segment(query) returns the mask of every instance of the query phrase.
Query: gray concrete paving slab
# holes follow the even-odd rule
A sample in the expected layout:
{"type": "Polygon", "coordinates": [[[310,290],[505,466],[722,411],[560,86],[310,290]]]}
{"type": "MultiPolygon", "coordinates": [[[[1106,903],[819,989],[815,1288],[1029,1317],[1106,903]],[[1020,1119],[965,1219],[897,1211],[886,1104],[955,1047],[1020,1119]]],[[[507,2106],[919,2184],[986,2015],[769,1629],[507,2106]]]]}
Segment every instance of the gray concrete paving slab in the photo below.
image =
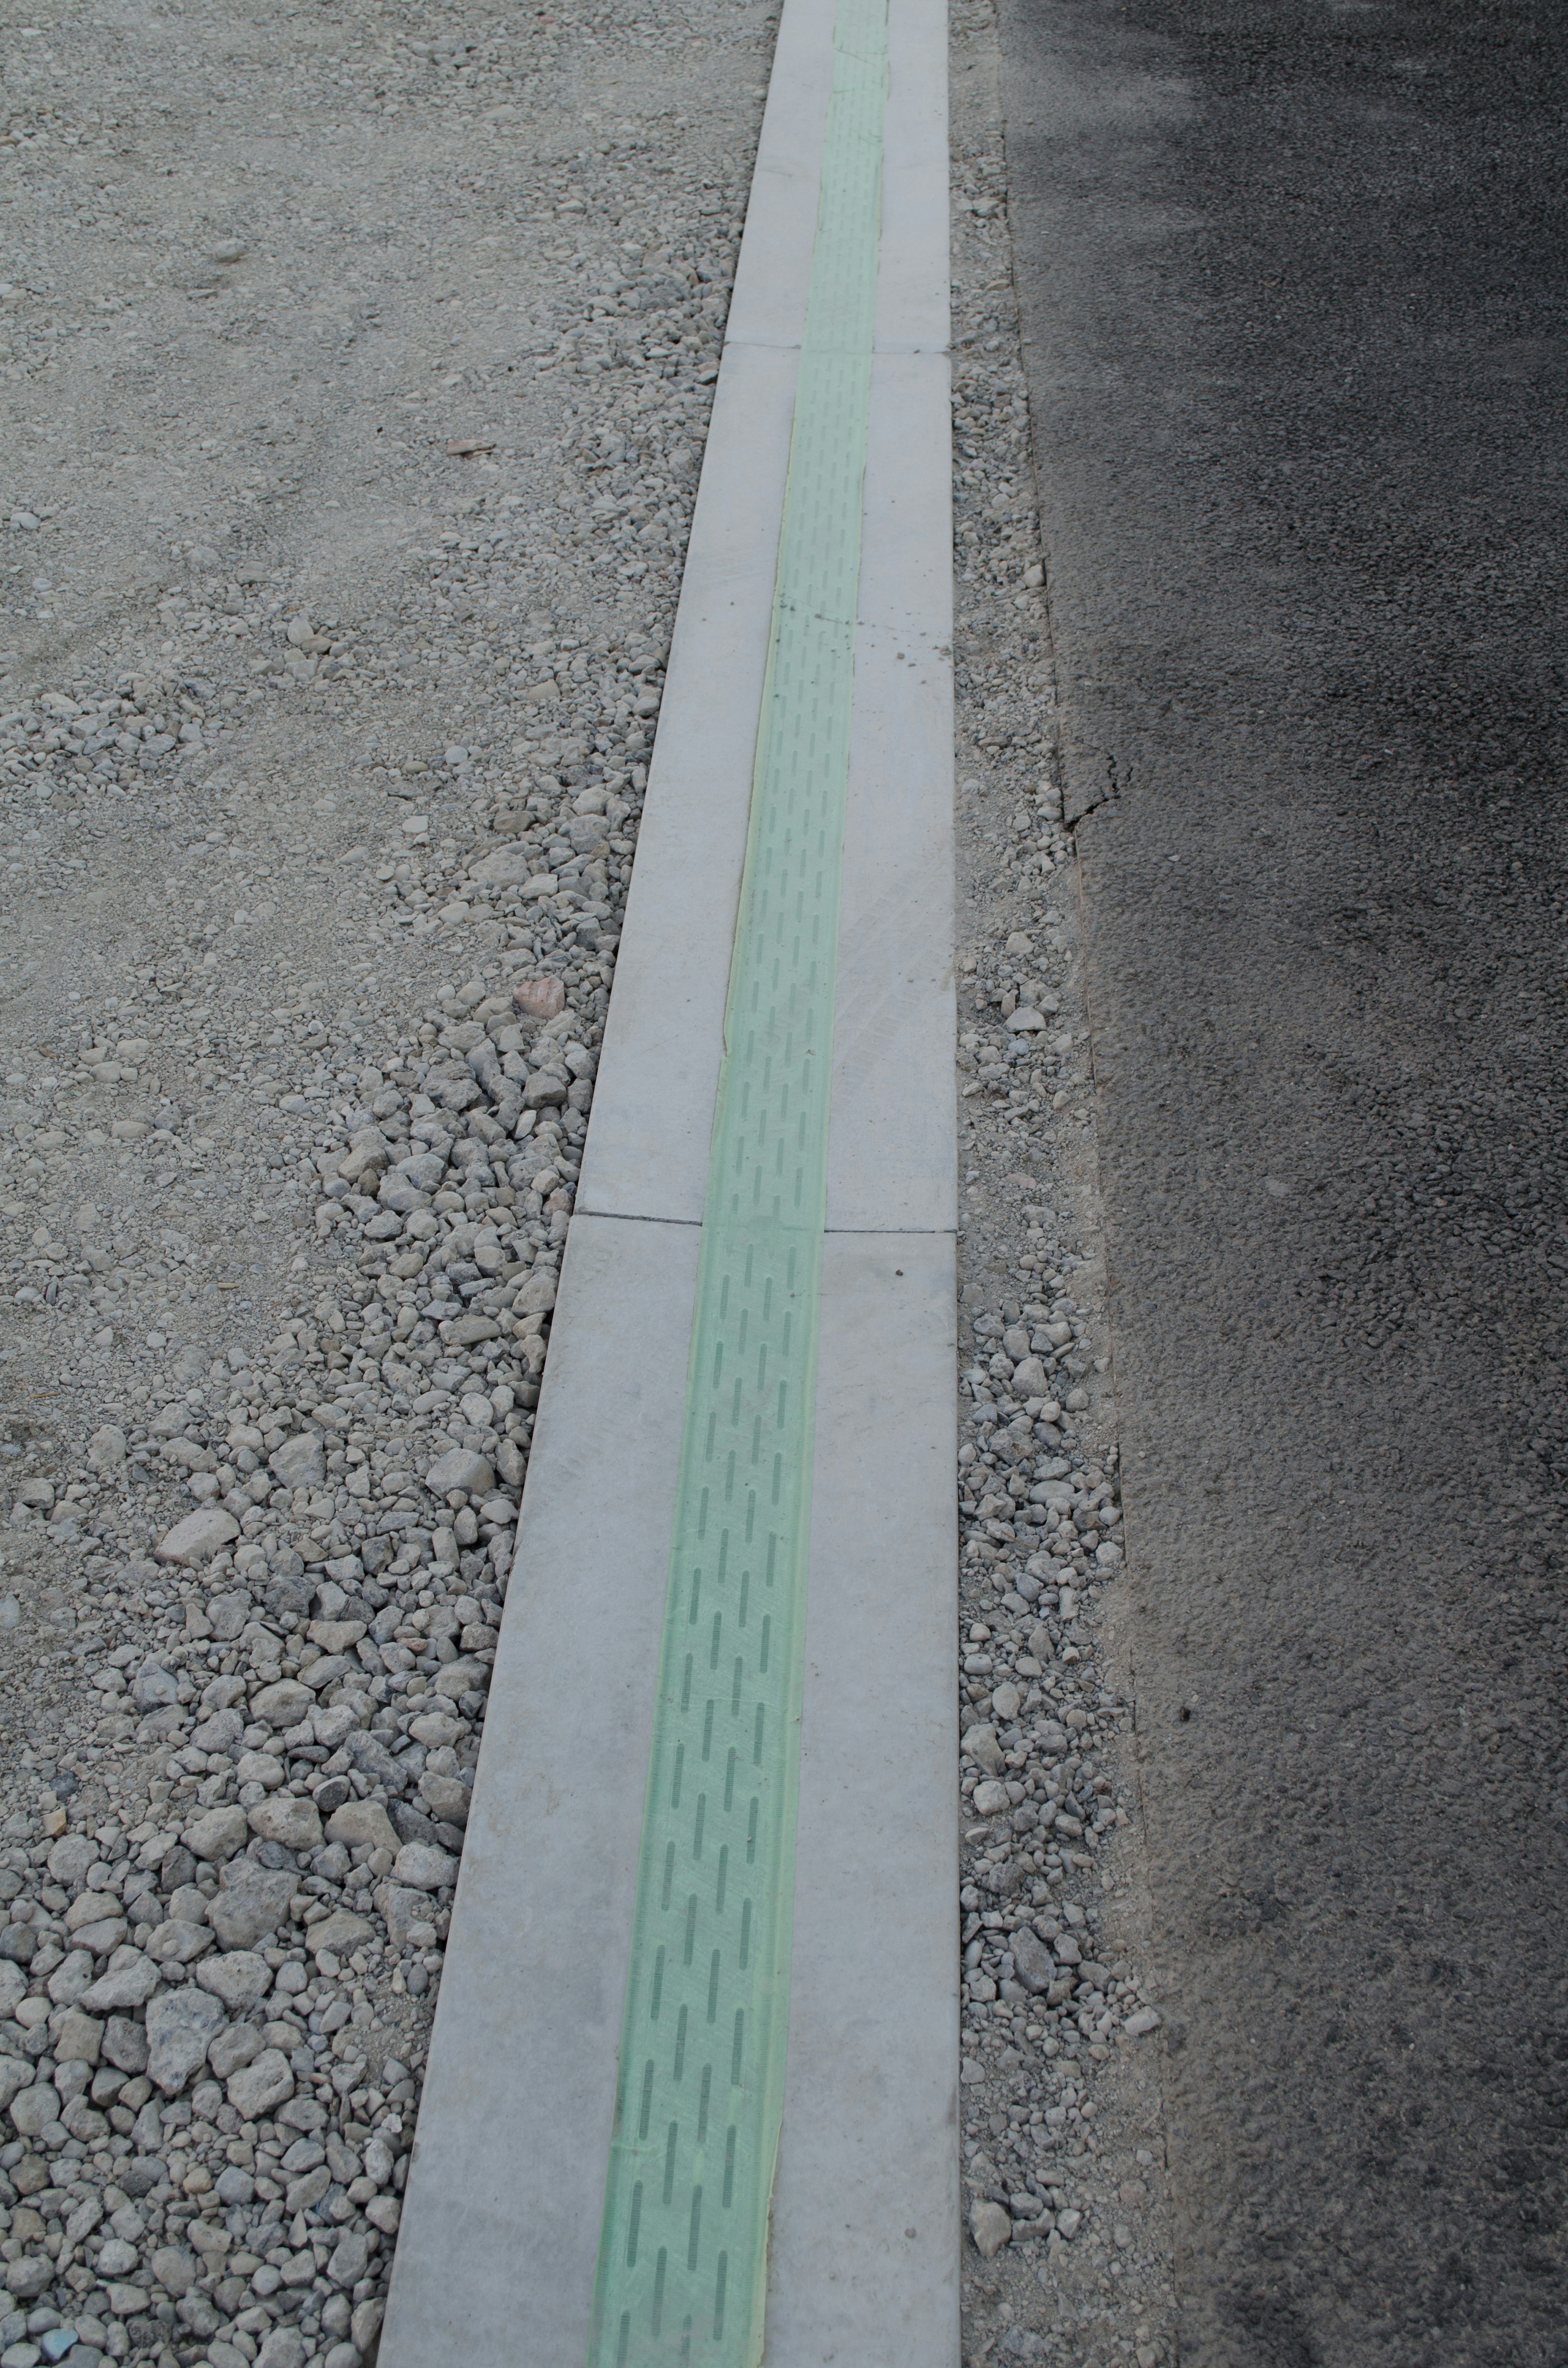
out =
{"type": "Polygon", "coordinates": [[[727,348],[705,455],[618,967],[618,983],[600,1056],[597,1118],[585,1149],[577,1207],[591,1213],[654,1217],[696,1224],[701,1217],[722,1039],[722,1016],[745,845],[746,817],[765,669],[798,359],[796,351],[744,346],[727,348]]]}
{"type": "Polygon", "coordinates": [[[952,922],[953,821],[949,379],[946,354],[881,355],[874,370],[848,805],[844,859],[828,1198],[829,1230],[949,1230],[956,1224],[952,922]]]}
{"type": "Polygon", "coordinates": [[[788,2083],[774,2211],[767,2360],[792,2368],[821,2368],[850,2358],[869,2368],[954,2368],[959,2357],[958,1972],[955,1926],[945,1904],[956,1896],[958,1840],[952,1775],[957,1740],[953,1678],[957,1558],[952,1386],[956,1305],[950,1235],[831,1236],[825,1248],[801,1780],[788,2083]]]}
{"type": "MultiPolygon", "coordinates": [[[[611,2122],[699,1239],[695,1227],[585,1217],[574,1228],[462,1865],[381,2353],[396,2368],[512,2357],[523,2309],[529,2361],[566,2368],[585,2355],[611,2122]],[[607,1423],[616,1432],[618,1485],[608,1499],[598,1486],[607,1423]],[[593,1636],[591,1687],[583,1677],[584,1635],[593,1636]]],[[[950,1236],[831,1237],[824,1251],[789,2068],[770,2263],[768,2360],[799,2368],[852,2354],[881,2368],[950,2368],[958,2354],[957,1959],[949,1902],[957,1888],[952,1661],[956,1581],[951,1373],[955,1314],[950,1236]]]]}

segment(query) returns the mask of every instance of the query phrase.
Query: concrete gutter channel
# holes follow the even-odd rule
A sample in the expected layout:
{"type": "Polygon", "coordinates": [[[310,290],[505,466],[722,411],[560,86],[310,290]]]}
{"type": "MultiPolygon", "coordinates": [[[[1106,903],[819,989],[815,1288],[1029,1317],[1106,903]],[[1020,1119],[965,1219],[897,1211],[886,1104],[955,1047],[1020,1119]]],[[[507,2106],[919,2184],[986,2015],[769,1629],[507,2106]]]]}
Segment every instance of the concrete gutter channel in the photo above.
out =
{"type": "MultiPolygon", "coordinates": [[[[634,879],[519,1529],[380,2359],[386,2368],[521,2359],[561,2368],[586,2356],[615,2089],[700,1228],[831,75],[832,0],[790,0],[784,13],[688,553],[634,879]],[[592,1493],[607,1432],[614,1434],[619,1486],[608,1501],[592,1493]]],[[[950,2368],[959,2356],[957,1855],[954,1813],[955,1036],[946,16],[929,0],[893,9],[842,896],[817,1394],[788,2071],[767,2291],[768,2361],[950,2368]]]]}
{"type": "Polygon", "coordinates": [[[1006,211],[995,18],[984,0],[953,16],[956,283],[949,285],[948,21],[931,0],[893,6],[848,756],[819,1338],[785,2104],[770,2219],[765,2336],[682,2328],[620,2342],[594,2325],[703,1219],[833,74],[835,0],[788,0],[781,24],[519,1528],[381,2349],[379,2368],[670,2360],[861,2368],[1133,2359],[1163,2368],[1174,2309],[1160,2053],[1131,1728],[1132,1628],[1121,1531],[1076,854],[1084,767],[1062,745],[1006,211]]]}

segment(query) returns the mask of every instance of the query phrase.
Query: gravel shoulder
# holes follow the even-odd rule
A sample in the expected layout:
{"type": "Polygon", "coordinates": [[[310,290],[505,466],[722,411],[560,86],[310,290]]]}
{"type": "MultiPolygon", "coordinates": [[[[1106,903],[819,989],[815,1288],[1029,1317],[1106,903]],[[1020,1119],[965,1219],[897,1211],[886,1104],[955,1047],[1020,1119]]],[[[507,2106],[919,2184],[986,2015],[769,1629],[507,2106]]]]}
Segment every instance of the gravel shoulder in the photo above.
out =
{"type": "Polygon", "coordinates": [[[956,9],[952,35],[960,1161],[960,1774],[966,2362],[1158,2362],[1176,2358],[1158,1974],[1153,1958],[1137,1751],[1136,1689],[1099,1186],[1091,1038],[1075,833],[1083,780],[1062,740],[1013,266],[994,11],[956,9]]]}
{"type": "Polygon", "coordinates": [[[95,27],[46,15],[6,33],[0,154],[8,466],[0,690],[4,1243],[11,1317],[1,1350],[0,2081],[10,2126],[0,2147],[0,2358],[355,2368],[373,2356],[532,1421],[588,1107],[772,34],[764,10],[696,7],[648,17],[588,7],[512,26],[495,13],[219,11],[95,27]]]}

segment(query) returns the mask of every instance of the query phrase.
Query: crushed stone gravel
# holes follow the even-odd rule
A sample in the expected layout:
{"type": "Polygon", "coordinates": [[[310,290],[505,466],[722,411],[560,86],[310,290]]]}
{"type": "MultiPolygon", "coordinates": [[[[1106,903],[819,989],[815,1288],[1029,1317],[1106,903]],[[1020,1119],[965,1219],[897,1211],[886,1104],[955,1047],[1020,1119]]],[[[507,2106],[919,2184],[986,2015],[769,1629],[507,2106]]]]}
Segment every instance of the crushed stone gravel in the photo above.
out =
{"type": "Polygon", "coordinates": [[[1140,1836],[1128,1608],[1074,840],[1063,816],[1064,773],[1010,246],[993,8],[961,5],[952,16],[960,1192],[960,1805],[964,2362],[1162,2365],[1175,2360],[1175,2304],[1158,2051],[1162,2027],[1140,1836]]]}

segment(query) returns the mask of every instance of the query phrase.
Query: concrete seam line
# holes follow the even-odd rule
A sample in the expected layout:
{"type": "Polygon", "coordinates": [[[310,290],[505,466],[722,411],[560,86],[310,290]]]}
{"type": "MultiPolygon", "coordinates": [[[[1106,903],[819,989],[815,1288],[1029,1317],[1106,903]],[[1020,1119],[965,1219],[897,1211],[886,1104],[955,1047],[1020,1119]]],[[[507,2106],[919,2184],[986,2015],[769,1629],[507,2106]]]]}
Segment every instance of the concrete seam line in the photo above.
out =
{"type": "Polygon", "coordinates": [[[589,2350],[590,2368],[637,2368],[666,2358],[745,2368],[761,2360],[769,2212],[784,2093],[817,1335],[824,1223],[839,896],[856,644],[861,510],[875,320],[887,59],[886,0],[839,0],[814,242],[706,1202],[618,2084],[589,2350]]]}

